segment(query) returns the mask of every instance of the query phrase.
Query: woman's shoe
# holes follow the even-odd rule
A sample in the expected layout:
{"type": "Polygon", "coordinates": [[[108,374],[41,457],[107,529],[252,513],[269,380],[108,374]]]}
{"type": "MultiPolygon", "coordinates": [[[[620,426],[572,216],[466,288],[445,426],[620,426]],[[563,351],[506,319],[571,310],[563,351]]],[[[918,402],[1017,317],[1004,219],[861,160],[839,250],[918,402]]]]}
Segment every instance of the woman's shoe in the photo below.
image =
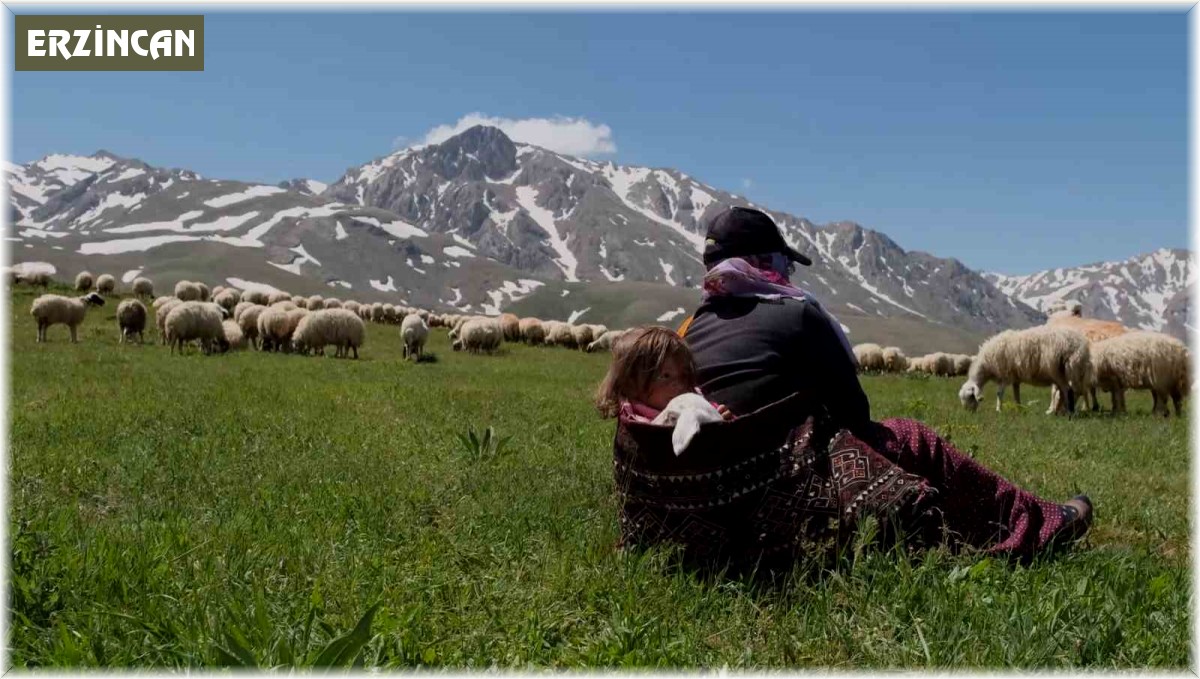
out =
{"type": "Polygon", "coordinates": [[[1089,498],[1085,495],[1079,495],[1060,506],[1064,521],[1051,538],[1049,547],[1054,550],[1068,547],[1079,541],[1090,529],[1093,519],[1093,506],[1089,498]]]}

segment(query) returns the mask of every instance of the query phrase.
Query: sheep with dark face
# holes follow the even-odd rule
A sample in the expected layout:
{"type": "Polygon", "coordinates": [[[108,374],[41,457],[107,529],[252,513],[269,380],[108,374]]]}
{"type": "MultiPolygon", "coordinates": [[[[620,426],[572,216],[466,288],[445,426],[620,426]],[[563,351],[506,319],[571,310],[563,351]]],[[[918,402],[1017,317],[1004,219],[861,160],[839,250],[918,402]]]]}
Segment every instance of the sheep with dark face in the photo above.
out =
{"type": "Polygon", "coordinates": [[[100,294],[93,292],[81,297],[74,298],[51,294],[41,295],[33,301],[30,312],[37,322],[37,343],[45,342],[48,328],[57,324],[63,324],[69,326],[71,343],[77,343],[77,328],[83,322],[88,306],[102,306],[106,303],[100,294]]]}

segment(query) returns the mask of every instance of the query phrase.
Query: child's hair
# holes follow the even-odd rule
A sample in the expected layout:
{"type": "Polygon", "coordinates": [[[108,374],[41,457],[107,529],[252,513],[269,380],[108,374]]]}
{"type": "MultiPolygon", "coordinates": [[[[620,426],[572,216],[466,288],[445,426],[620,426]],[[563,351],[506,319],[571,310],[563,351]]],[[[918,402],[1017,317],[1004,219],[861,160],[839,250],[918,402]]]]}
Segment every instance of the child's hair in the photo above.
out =
{"type": "Polygon", "coordinates": [[[693,386],[697,381],[697,370],[693,356],[683,339],[673,330],[660,326],[642,326],[629,330],[614,342],[611,349],[612,359],[607,373],[599,386],[596,396],[596,406],[603,417],[614,417],[619,413],[621,400],[633,400],[646,393],[652,381],[667,360],[674,359],[679,362],[682,379],[693,386]]]}

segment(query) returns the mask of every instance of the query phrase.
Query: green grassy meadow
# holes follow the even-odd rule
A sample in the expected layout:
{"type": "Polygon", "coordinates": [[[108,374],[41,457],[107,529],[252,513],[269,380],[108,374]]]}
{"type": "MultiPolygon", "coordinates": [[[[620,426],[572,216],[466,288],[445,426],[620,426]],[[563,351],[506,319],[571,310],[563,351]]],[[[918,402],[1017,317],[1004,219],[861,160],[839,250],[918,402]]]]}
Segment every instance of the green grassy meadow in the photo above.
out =
{"type": "Polygon", "coordinates": [[[867,553],[835,570],[770,589],[746,580],[707,581],[669,567],[664,553],[619,554],[611,463],[613,422],[599,419],[589,401],[608,357],[507,344],[497,357],[452,353],[443,329],[434,329],[429,347],[438,360],[419,364],[402,361],[398,327],[371,325],[361,361],[243,352],[220,356],[171,356],[165,346],[118,346],[114,299],[90,314],[73,346],[63,325],[50,329],[50,343],[37,346],[29,305],[36,292],[19,288],[11,294],[8,526],[11,663],[15,666],[177,667],[248,664],[262,667],[346,663],[382,668],[773,667],[890,668],[1183,668],[1190,665],[1187,421],[1153,419],[1147,394],[1130,395],[1128,417],[1083,416],[1071,421],[1043,415],[1049,390],[1025,389],[1027,408],[994,413],[989,406],[966,414],[955,397],[961,379],[863,377],[875,417],[918,417],[1017,483],[1057,501],[1087,491],[1097,505],[1097,523],[1083,547],[1059,559],[1020,566],[937,550],[915,554],[867,553]],[[509,440],[497,455],[472,454],[458,435],[490,426],[509,440]]]}

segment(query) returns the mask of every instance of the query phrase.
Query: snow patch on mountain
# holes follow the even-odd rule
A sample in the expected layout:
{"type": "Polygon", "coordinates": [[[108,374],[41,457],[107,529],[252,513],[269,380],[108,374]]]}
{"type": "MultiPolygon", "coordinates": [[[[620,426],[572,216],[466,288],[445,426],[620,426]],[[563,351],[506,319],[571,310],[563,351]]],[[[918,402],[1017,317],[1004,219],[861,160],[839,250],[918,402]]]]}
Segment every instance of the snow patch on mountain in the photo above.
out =
{"type": "Polygon", "coordinates": [[[243,191],[218,197],[203,202],[207,206],[215,208],[225,207],[240,202],[254,198],[263,197],[285,192],[287,190],[276,186],[264,185],[257,185],[243,191]]]}
{"type": "Polygon", "coordinates": [[[538,190],[532,187],[522,186],[516,189],[517,201],[526,212],[549,236],[549,243],[559,257],[553,260],[563,272],[567,282],[577,282],[576,270],[578,265],[577,259],[568,246],[566,239],[560,237],[551,211],[537,205],[538,190]]]}

